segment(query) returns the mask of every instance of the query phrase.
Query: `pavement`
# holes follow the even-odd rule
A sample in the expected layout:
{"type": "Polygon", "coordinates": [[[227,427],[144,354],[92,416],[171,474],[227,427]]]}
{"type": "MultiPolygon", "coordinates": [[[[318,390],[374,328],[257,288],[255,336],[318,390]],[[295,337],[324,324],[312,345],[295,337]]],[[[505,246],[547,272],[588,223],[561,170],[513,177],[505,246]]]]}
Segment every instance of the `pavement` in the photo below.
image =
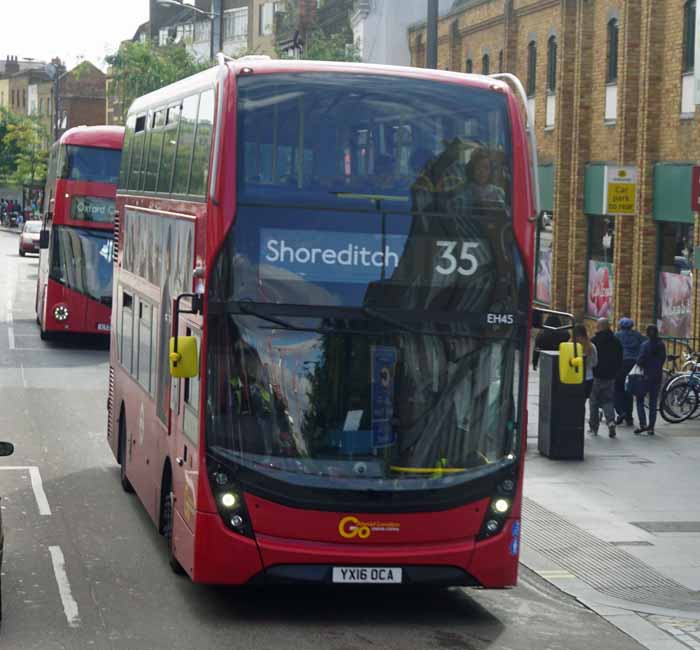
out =
{"type": "Polygon", "coordinates": [[[538,453],[539,375],[533,372],[530,377],[528,404],[528,447],[525,469],[522,563],[554,586],[595,611],[650,650],[700,650],[700,469],[700,419],[670,426],[658,417],[655,436],[633,435],[633,427],[617,426],[617,438],[609,439],[605,425],[596,438],[586,435],[584,460],[551,460],[538,453]]]}

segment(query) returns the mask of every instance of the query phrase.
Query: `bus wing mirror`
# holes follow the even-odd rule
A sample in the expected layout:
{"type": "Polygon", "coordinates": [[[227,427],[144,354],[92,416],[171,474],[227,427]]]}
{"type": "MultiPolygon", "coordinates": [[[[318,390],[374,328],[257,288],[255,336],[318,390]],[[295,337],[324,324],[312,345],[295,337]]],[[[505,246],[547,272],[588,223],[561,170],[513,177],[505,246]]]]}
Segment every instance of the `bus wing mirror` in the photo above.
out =
{"type": "Polygon", "coordinates": [[[560,343],[559,350],[559,378],[561,383],[573,385],[583,383],[584,373],[583,347],[581,343],[568,342],[560,343]]]}
{"type": "Polygon", "coordinates": [[[45,229],[40,231],[40,249],[48,249],[49,247],[49,231],[45,229]]]}
{"type": "Polygon", "coordinates": [[[170,373],[173,378],[190,378],[198,376],[198,361],[197,342],[196,337],[190,336],[180,336],[176,337],[171,337],[169,351],[170,369],[170,373]]]}

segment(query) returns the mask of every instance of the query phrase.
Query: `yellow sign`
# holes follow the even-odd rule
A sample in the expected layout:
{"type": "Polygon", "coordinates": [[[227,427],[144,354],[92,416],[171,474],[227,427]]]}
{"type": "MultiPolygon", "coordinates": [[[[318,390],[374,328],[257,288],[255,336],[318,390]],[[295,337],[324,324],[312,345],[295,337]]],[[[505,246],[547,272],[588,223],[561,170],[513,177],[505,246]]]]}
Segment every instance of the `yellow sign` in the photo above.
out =
{"type": "Polygon", "coordinates": [[[357,537],[361,539],[366,539],[370,536],[372,532],[400,532],[400,524],[396,522],[364,522],[354,516],[347,516],[340,520],[338,527],[339,534],[346,539],[352,539],[357,537]]]}
{"type": "Polygon", "coordinates": [[[637,188],[636,184],[630,183],[617,183],[613,182],[608,184],[607,208],[606,213],[613,215],[632,215],[636,214],[636,192],[637,188]]]}
{"type": "Polygon", "coordinates": [[[605,169],[605,180],[606,184],[603,205],[605,214],[616,215],[635,215],[637,211],[636,199],[638,174],[636,167],[630,166],[607,165],[605,169]]]}

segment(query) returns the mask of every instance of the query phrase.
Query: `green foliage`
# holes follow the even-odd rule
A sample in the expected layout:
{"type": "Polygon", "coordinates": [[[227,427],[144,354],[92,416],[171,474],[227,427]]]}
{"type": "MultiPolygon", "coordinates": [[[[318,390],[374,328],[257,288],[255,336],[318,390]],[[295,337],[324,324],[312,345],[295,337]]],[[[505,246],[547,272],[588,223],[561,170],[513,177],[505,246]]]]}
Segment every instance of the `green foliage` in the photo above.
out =
{"type": "Polygon", "coordinates": [[[41,120],[34,116],[29,117],[12,113],[4,109],[0,109],[0,177],[4,182],[14,185],[22,185],[26,184],[32,186],[45,180],[48,154],[47,144],[49,140],[49,133],[41,120]]]}
{"type": "Polygon", "coordinates": [[[328,35],[319,29],[315,29],[308,38],[308,43],[302,56],[303,59],[329,61],[340,61],[355,62],[360,61],[359,50],[356,45],[347,45],[352,42],[352,32],[349,39],[346,33],[340,32],[328,35]]]}
{"type": "Polygon", "coordinates": [[[0,182],[6,182],[15,170],[16,166],[15,159],[19,152],[16,143],[9,141],[7,137],[9,126],[15,124],[19,121],[20,117],[11,112],[6,107],[0,107],[0,182]]]}
{"type": "Polygon", "coordinates": [[[171,44],[160,47],[148,42],[124,42],[115,54],[106,57],[106,62],[111,68],[111,76],[116,86],[116,90],[123,106],[127,107],[138,97],[196,73],[209,67],[210,63],[200,63],[188,52],[183,44],[171,44]]]}

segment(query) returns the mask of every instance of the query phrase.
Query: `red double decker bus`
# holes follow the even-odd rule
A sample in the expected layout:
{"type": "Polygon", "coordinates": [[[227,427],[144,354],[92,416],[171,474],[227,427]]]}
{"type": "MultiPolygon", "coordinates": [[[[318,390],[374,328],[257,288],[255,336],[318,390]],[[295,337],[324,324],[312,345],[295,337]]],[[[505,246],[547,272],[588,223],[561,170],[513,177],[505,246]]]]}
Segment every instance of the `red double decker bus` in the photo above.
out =
{"type": "Polygon", "coordinates": [[[129,112],[117,201],[119,219],[112,328],[108,435],[125,490],[134,490],[168,543],[171,564],[198,582],[239,584],[260,582],[369,583],[506,586],[516,583],[519,551],[523,458],[526,444],[526,396],[536,194],[521,101],[510,85],[494,78],[420,69],[248,57],[216,67],[136,100],[129,112]]]}
{"type": "Polygon", "coordinates": [[[52,146],[49,159],[45,195],[44,229],[41,234],[40,259],[35,306],[42,339],[46,340],[56,333],[76,333],[108,335],[111,321],[113,234],[116,190],[124,131],[123,127],[94,126],[71,128],[52,146]]]}

